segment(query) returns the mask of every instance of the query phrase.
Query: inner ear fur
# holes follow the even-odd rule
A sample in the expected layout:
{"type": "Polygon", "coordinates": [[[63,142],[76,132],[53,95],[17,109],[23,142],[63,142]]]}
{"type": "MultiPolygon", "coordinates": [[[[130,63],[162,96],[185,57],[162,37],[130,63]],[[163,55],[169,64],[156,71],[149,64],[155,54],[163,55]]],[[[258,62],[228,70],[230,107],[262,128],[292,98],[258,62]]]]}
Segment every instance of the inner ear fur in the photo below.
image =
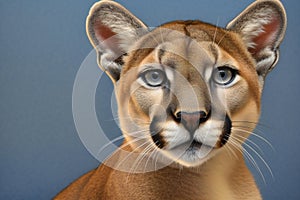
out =
{"type": "Polygon", "coordinates": [[[279,57],[279,46],[283,39],[285,33],[287,21],[286,18],[286,13],[284,8],[280,1],[276,0],[258,0],[249,6],[239,15],[227,25],[227,29],[234,31],[240,34],[241,37],[249,51],[255,60],[257,65],[257,74],[264,78],[269,71],[271,71],[277,62],[279,57]]]}
{"type": "Polygon", "coordinates": [[[113,1],[105,0],[95,3],[91,9],[87,18],[86,25],[87,34],[91,43],[97,51],[98,61],[99,66],[109,75],[111,79],[115,82],[119,80],[122,68],[123,62],[122,56],[127,53],[131,45],[140,37],[144,34],[147,29],[147,26],[126,9],[119,4],[113,1]]]}

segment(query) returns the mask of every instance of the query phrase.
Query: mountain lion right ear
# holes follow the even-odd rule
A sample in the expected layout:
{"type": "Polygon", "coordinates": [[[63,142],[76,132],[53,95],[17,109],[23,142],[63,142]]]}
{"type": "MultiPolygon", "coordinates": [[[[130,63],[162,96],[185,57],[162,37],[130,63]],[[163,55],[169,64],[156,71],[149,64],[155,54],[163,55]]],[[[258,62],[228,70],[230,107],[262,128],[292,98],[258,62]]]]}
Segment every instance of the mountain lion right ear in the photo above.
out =
{"type": "Polygon", "coordinates": [[[277,62],[279,57],[279,46],[284,36],[287,22],[285,9],[279,0],[257,0],[247,8],[243,12],[227,25],[227,29],[232,30],[240,34],[249,51],[253,57],[256,61],[257,67],[256,69],[258,74],[261,78],[263,82],[263,80],[269,71],[271,71],[277,62]]]}
{"type": "Polygon", "coordinates": [[[115,82],[119,80],[123,62],[122,58],[124,54],[126,54],[132,44],[140,37],[144,34],[148,27],[127,10],[123,7],[117,3],[109,0],[106,0],[95,3],[91,9],[86,23],[87,34],[92,44],[97,51],[98,61],[98,65],[109,75],[111,79],[115,82]]]}

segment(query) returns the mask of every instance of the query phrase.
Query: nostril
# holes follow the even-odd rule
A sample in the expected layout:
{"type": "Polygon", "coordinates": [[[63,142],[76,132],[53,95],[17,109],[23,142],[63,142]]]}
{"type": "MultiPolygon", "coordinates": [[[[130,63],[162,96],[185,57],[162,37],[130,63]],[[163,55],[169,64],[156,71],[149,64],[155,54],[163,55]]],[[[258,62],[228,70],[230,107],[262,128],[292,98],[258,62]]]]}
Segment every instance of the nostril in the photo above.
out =
{"type": "Polygon", "coordinates": [[[208,120],[210,113],[209,111],[208,115],[206,112],[202,111],[200,111],[199,115],[200,113],[200,123],[202,123],[208,120]]]}
{"type": "Polygon", "coordinates": [[[200,118],[200,122],[202,122],[202,121],[207,119],[207,115],[206,112],[202,111],[199,112],[200,118]]]}
{"type": "Polygon", "coordinates": [[[207,117],[207,116],[206,112],[202,111],[200,111],[199,114],[200,115],[200,119],[206,119],[207,117]]]}
{"type": "Polygon", "coordinates": [[[181,117],[181,112],[177,112],[175,116],[177,116],[175,117],[180,119],[181,117]]]}
{"type": "Polygon", "coordinates": [[[175,121],[177,122],[181,122],[181,118],[182,118],[181,112],[178,112],[174,114],[175,121]]]}

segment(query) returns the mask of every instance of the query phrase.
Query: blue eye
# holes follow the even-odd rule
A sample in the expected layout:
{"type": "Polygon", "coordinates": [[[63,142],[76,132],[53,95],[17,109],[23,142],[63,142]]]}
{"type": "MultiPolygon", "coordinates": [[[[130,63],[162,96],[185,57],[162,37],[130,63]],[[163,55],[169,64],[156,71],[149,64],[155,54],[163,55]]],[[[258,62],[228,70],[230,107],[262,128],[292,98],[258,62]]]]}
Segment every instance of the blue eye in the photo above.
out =
{"type": "Polygon", "coordinates": [[[214,82],[220,85],[222,85],[224,86],[229,84],[233,82],[236,77],[237,71],[237,70],[231,68],[226,66],[222,66],[224,67],[218,67],[215,71],[214,69],[213,75],[212,77],[214,82]]]}
{"type": "Polygon", "coordinates": [[[156,69],[151,69],[153,70],[148,70],[142,73],[141,76],[144,82],[149,86],[154,87],[158,87],[162,85],[166,80],[166,78],[165,74],[162,70],[156,69]]]}

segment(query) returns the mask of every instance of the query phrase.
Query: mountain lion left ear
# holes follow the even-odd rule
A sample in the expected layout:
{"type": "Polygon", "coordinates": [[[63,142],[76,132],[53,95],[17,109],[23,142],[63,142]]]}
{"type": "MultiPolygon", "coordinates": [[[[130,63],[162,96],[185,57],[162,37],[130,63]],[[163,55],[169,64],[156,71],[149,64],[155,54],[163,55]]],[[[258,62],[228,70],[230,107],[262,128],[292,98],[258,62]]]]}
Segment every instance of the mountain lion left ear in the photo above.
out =
{"type": "Polygon", "coordinates": [[[244,11],[227,25],[227,29],[234,31],[240,34],[248,49],[248,50],[256,61],[257,66],[256,70],[257,70],[258,75],[264,79],[268,72],[271,71],[277,62],[279,57],[279,46],[284,36],[287,22],[285,9],[281,3],[277,0],[258,0],[245,9],[244,11]]]}

